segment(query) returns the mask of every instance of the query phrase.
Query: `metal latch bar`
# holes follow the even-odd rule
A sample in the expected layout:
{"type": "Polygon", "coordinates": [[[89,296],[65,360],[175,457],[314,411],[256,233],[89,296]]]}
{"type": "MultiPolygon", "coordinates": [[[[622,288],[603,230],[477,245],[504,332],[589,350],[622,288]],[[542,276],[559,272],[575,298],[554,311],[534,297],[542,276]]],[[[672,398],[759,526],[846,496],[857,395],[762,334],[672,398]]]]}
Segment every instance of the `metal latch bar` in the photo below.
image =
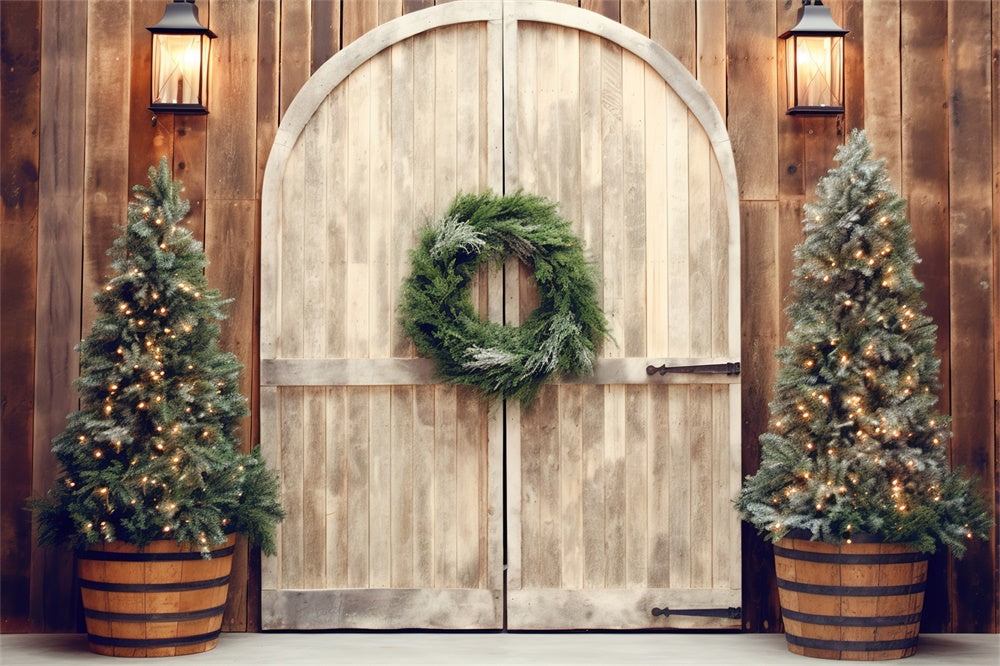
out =
{"type": "Polygon", "coordinates": [[[733,619],[741,619],[741,608],[736,607],[722,608],[692,609],[685,609],[655,608],[655,606],[652,610],[652,616],[662,616],[666,617],[672,615],[694,616],[705,617],[715,617],[733,619]]]}
{"type": "Polygon", "coordinates": [[[739,375],[741,371],[740,362],[730,363],[701,364],[697,365],[669,366],[665,364],[660,366],[648,365],[646,369],[647,375],[675,373],[697,374],[695,373],[716,374],[739,375]]]}

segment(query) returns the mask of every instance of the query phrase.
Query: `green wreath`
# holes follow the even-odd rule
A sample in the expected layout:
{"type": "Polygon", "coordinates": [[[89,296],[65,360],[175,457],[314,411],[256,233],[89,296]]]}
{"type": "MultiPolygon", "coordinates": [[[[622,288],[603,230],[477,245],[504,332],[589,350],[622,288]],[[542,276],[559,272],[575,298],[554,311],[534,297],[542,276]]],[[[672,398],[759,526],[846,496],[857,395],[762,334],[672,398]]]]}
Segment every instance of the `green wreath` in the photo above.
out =
{"type": "Polygon", "coordinates": [[[446,215],[423,231],[418,247],[411,251],[412,272],[403,284],[399,321],[422,355],[436,359],[440,373],[448,382],[480,388],[485,395],[519,399],[527,406],[552,374],[592,374],[596,351],[609,329],[596,297],[595,269],[585,260],[580,241],[572,232],[569,222],[557,215],[555,204],[539,196],[520,193],[509,196],[497,196],[489,192],[481,195],[458,195],[446,215]],[[474,308],[467,288],[482,261],[500,262],[512,255],[533,268],[541,303],[519,328],[482,320],[474,308]]]}

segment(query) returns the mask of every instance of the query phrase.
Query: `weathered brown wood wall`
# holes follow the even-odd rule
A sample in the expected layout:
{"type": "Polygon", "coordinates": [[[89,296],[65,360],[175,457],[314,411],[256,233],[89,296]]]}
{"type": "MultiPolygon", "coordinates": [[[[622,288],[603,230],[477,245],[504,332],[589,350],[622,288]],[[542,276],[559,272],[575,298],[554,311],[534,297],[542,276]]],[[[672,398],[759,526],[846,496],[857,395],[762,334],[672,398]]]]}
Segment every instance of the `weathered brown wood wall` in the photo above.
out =
{"type": "MultiPolygon", "coordinates": [[[[55,472],[48,445],[75,404],[76,355],[71,348],[89,328],[93,313],[91,297],[108,264],[104,253],[124,218],[129,189],[161,155],[167,155],[193,203],[189,224],[206,243],[211,283],[237,299],[223,328],[223,343],[245,362],[244,391],[257,405],[259,202],[264,164],[281,115],[312,72],[339,48],[381,23],[432,4],[427,0],[200,0],[201,19],[221,36],[214,43],[208,117],[159,116],[154,124],[148,106],[149,37],[145,28],[160,18],[165,0],[3,0],[0,4],[0,128],[3,226],[0,247],[2,438],[0,465],[2,631],[74,630],[79,622],[70,556],[34,548],[23,497],[46,488],[55,472]]],[[[743,466],[753,471],[776,367],[772,356],[787,324],[781,311],[790,275],[790,251],[800,237],[800,211],[849,127],[865,126],[909,205],[929,307],[939,327],[943,406],[954,415],[953,461],[982,476],[984,493],[996,500],[1000,481],[1000,170],[1000,0],[827,0],[838,22],[847,27],[847,112],[843,118],[795,118],[783,115],[783,57],[776,36],[795,23],[797,0],[582,0],[581,4],[649,36],[678,57],[711,93],[728,123],[737,163],[741,198],[743,275],[743,466]]],[[[932,559],[924,631],[999,631],[996,536],[991,543],[975,544],[961,563],[941,554],[932,559]]],[[[744,627],[753,632],[780,628],[769,548],[747,529],[744,534],[744,627]]],[[[245,546],[238,552],[225,628],[254,631],[259,617],[258,560],[245,546]]],[[[260,438],[253,418],[243,427],[247,447],[260,438]]]]}

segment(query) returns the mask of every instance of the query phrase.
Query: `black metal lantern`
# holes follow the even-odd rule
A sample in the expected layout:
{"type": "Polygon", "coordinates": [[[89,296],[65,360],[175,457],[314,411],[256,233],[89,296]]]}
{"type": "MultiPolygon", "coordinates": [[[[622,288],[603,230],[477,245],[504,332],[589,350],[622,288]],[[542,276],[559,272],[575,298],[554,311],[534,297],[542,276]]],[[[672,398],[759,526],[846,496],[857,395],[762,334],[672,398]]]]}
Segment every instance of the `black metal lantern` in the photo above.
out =
{"type": "Polygon", "coordinates": [[[198,19],[198,11],[193,0],[174,0],[165,7],[164,17],[155,25],[147,28],[152,34],[152,97],[149,109],[155,112],[166,112],[182,114],[207,114],[207,71],[210,40],[216,36],[211,30],[201,25],[198,19]]]}
{"type": "Polygon", "coordinates": [[[787,113],[794,115],[831,115],[844,113],[843,82],[843,37],[849,32],[835,23],[828,7],[823,6],[821,0],[803,0],[798,23],[790,30],[779,36],[786,42],[786,64],[788,107],[787,113]]]}

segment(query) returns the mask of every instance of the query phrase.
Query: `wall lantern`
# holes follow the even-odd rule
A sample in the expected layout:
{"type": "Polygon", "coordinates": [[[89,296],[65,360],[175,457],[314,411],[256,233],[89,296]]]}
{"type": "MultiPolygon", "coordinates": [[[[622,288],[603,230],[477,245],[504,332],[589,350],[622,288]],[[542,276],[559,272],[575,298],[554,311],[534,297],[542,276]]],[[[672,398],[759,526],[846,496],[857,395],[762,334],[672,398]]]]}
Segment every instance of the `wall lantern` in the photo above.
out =
{"type": "Polygon", "coordinates": [[[168,112],[178,114],[206,114],[208,56],[210,40],[216,36],[211,30],[201,25],[198,19],[198,11],[193,0],[175,0],[166,6],[164,15],[158,23],[147,28],[152,34],[152,67],[151,74],[152,92],[150,110],[157,112],[168,112]]]}
{"type": "Polygon", "coordinates": [[[786,42],[786,64],[788,107],[787,113],[793,115],[831,115],[844,113],[843,82],[843,36],[849,32],[836,24],[828,7],[823,6],[821,0],[802,0],[798,23],[791,29],[780,36],[786,42]]]}

